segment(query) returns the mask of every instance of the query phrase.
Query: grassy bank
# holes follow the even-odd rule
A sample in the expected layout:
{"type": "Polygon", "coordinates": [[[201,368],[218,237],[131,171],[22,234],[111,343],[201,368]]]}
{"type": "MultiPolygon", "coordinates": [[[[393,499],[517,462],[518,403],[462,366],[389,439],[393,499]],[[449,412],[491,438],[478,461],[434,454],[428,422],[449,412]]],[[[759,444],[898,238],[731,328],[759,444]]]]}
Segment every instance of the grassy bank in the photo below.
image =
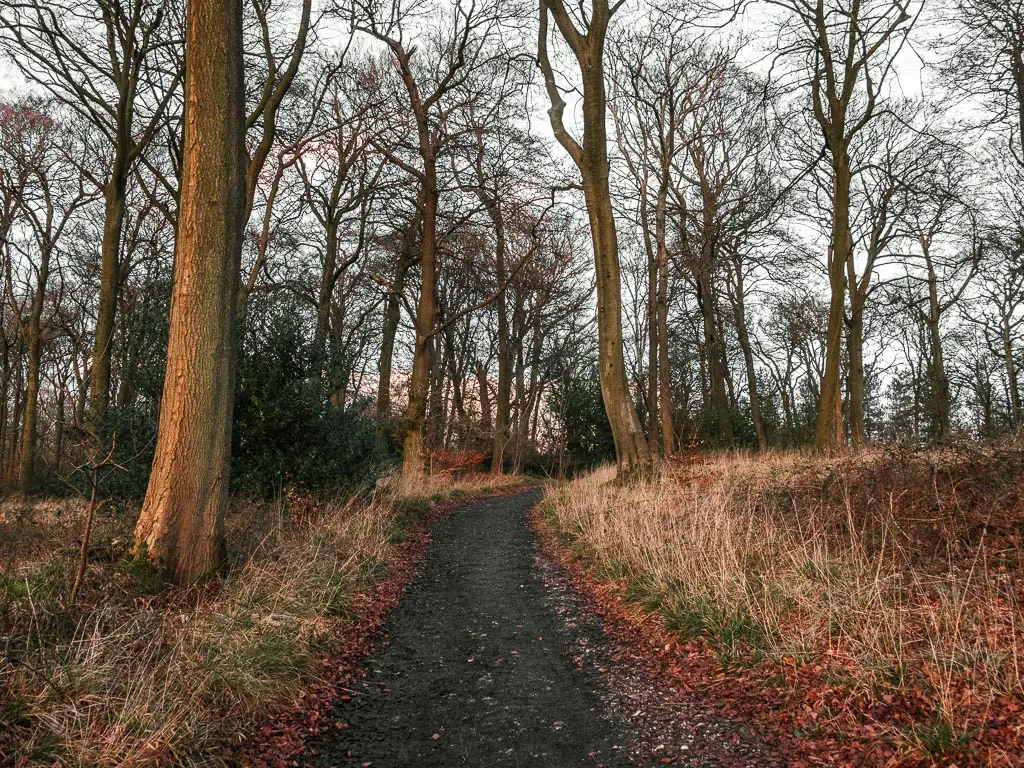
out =
{"type": "Polygon", "coordinates": [[[788,689],[783,699],[799,711],[790,713],[785,737],[793,743],[818,734],[863,751],[868,764],[958,761],[978,765],[1019,764],[1024,662],[1024,451],[1009,448],[919,453],[874,451],[826,459],[794,453],[754,457],[744,455],[697,457],[673,464],[657,483],[622,487],[608,484],[611,472],[603,471],[550,491],[541,518],[580,566],[600,582],[616,584],[622,597],[654,617],[674,637],[695,643],[719,668],[755,670],[763,684],[788,689]],[[881,740],[888,746],[876,758],[868,755],[881,740]]]}
{"type": "Polygon", "coordinates": [[[468,496],[496,492],[519,482],[515,479],[472,475],[457,481],[431,477],[411,486],[395,479],[382,483],[373,497],[322,502],[305,493],[292,493],[278,503],[233,502],[227,521],[231,566],[228,576],[200,587],[181,589],[164,586],[146,566],[133,561],[125,554],[138,509],[115,505],[104,509],[93,536],[86,582],[75,604],[68,604],[84,510],[79,502],[43,500],[6,503],[0,525],[0,763],[20,765],[124,765],[217,764],[212,747],[251,737],[266,714],[292,701],[318,672],[317,661],[335,651],[361,610],[360,598],[388,575],[391,563],[434,506],[468,496]]]}

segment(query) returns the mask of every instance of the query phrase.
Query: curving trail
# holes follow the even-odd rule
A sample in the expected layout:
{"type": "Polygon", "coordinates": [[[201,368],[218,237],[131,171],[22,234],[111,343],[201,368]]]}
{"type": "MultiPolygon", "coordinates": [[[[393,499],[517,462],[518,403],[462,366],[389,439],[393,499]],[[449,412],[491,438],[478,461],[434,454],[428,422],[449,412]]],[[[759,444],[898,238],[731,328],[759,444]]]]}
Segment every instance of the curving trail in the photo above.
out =
{"type": "Polygon", "coordinates": [[[537,545],[526,525],[526,512],[542,498],[537,490],[468,504],[438,523],[419,572],[388,621],[388,639],[368,658],[366,680],[335,705],[328,722],[340,724],[310,744],[303,764],[317,768],[359,766],[382,768],[461,766],[521,766],[561,768],[572,766],[633,766],[625,751],[630,735],[623,724],[607,719],[602,675],[575,661],[574,647],[602,640],[579,635],[595,631],[566,623],[535,561],[537,545]]]}

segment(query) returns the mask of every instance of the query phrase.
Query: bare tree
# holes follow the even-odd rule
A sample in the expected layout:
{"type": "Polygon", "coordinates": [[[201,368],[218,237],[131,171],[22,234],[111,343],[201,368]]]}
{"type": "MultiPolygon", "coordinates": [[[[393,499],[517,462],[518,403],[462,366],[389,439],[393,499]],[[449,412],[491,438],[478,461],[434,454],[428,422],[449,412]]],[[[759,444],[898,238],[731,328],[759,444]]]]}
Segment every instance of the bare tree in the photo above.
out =
{"type": "Polygon", "coordinates": [[[610,20],[622,2],[612,5],[606,0],[593,0],[588,13],[581,7],[575,20],[564,0],[541,0],[538,45],[538,58],[551,107],[548,114],[555,137],[579,169],[590,223],[597,277],[599,367],[602,395],[615,441],[619,477],[623,479],[650,471],[652,459],[629,389],[624,365],[621,311],[621,285],[617,236],[609,186],[609,166],[607,141],[604,48],[610,20]],[[553,18],[560,37],[568,46],[577,63],[582,84],[583,133],[581,142],[571,135],[563,120],[565,104],[549,55],[549,16],[553,18]]]}
{"type": "Polygon", "coordinates": [[[397,1],[385,7],[354,0],[344,10],[355,29],[383,43],[387,49],[404,87],[414,127],[416,159],[415,166],[384,145],[378,143],[375,148],[418,181],[421,191],[419,198],[421,228],[419,260],[421,283],[416,312],[416,336],[403,445],[403,474],[414,475],[422,473],[424,466],[423,432],[430,381],[431,361],[437,311],[436,296],[438,257],[438,211],[440,192],[437,158],[446,143],[445,121],[452,106],[445,99],[463,83],[475,67],[483,65],[494,54],[492,47],[500,16],[496,6],[456,3],[452,6],[450,20],[429,35],[425,33],[419,36],[424,46],[409,44],[407,26],[415,21],[397,1]],[[427,51],[433,60],[423,61],[427,51]]]}
{"type": "Polygon", "coordinates": [[[18,482],[22,491],[30,491],[35,477],[39,423],[39,398],[44,337],[44,320],[51,272],[56,268],[56,255],[60,243],[74,223],[77,212],[95,196],[84,185],[85,180],[67,160],[68,155],[82,151],[74,142],[74,134],[53,113],[52,106],[39,102],[29,102],[15,109],[11,117],[0,124],[0,162],[11,165],[13,173],[26,179],[18,205],[21,220],[28,225],[24,237],[10,243],[5,261],[7,299],[24,339],[27,360],[18,482]]]}
{"type": "Polygon", "coordinates": [[[853,249],[850,221],[850,202],[853,173],[850,152],[853,143],[878,112],[888,95],[886,90],[896,59],[923,5],[919,0],[778,0],[768,1],[786,11],[780,55],[799,61],[799,81],[809,92],[812,119],[820,132],[831,163],[832,200],[829,248],[826,261],[830,291],[830,300],[825,367],[821,384],[815,440],[819,449],[826,450],[843,444],[841,361],[847,275],[846,271],[853,249]]]}
{"type": "Polygon", "coordinates": [[[57,5],[46,0],[20,0],[5,4],[0,11],[0,45],[16,64],[23,75],[93,125],[107,142],[109,158],[98,167],[81,166],[84,173],[103,191],[105,206],[101,252],[101,276],[91,378],[91,413],[101,419],[109,403],[111,358],[120,270],[120,251],[128,183],[138,159],[155,137],[178,92],[181,76],[176,49],[180,47],[171,3],[146,0],[75,0],[57,5]]]}

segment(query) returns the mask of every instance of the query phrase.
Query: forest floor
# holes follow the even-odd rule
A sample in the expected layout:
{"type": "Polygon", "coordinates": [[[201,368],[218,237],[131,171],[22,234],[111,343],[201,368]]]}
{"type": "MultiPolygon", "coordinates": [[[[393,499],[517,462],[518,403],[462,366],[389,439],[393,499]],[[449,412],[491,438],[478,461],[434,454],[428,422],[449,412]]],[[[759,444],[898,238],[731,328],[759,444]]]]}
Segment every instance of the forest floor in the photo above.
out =
{"type": "Polygon", "coordinates": [[[543,553],[528,526],[527,513],[542,497],[538,490],[464,505],[434,526],[433,539],[415,578],[386,624],[386,636],[366,661],[365,675],[347,683],[326,716],[332,725],[311,741],[299,764],[317,768],[360,766],[439,768],[458,765],[557,768],[572,766],[625,766],[670,760],[690,766],[768,766],[781,764],[746,725],[723,718],[712,707],[683,703],[680,690],[660,683],[641,662],[625,654],[603,634],[600,619],[580,601],[561,568],[543,553]]]}
{"type": "Polygon", "coordinates": [[[714,702],[722,716],[744,720],[792,766],[1023,766],[1024,756],[1024,446],[1009,444],[924,451],[872,449],[825,458],[802,452],[780,452],[761,457],[742,454],[695,454],[672,462],[655,482],[622,486],[611,482],[610,469],[552,488],[534,518],[543,542],[603,618],[606,634],[652,663],[666,683],[684,690],[690,703],[714,702]]]}
{"type": "Polygon", "coordinates": [[[464,500],[521,489],[524,478],[471,475],[454,479],[442,474],[411,484],[393,476],[381,481],[372,495],[324,500],[296,488],[273,503],[233,499],[226,522],[230,566],[227,575],[188,589],[167,586],[145,565],[127,554],[138,506],[111,501],[99,514],[90,542],[86,578],[76,602],[69,601],[85,514],[83,501],[71,498],[6,498],[0,506],[0,766],[219,766],[253,762],[254,749],[274,765],[289,764],[309,732],[317,730],[318,703],[334,698],[334,685],[364,657],[430,539],[430,523],[464,500]]]}
{"type": "Polygon", "coordinates": [[[258,767],[677,765],[704,768],[840,766],[1024,766],[1024,448],[1009,444],[925,452],[878,449],[825,458],[799,452],[691,455],[665,465],[657,481],[628,485],[612,484],[610,470],[523,493],[521,479],[472,476],[456,482],[428,478],[421,487],[385,483],[373,497],[326,503],[297,492],[275,504],[236,503],[227,519],[233,564],[229,576],[189,590],[168,588],[124,555],[135,509],[109,509],[93,540],[86,586],[77,604],[66,602],[82,505],[46,500],[6,505],[0,518],[0,726],[0,765],[240,765],[258,767]]]}

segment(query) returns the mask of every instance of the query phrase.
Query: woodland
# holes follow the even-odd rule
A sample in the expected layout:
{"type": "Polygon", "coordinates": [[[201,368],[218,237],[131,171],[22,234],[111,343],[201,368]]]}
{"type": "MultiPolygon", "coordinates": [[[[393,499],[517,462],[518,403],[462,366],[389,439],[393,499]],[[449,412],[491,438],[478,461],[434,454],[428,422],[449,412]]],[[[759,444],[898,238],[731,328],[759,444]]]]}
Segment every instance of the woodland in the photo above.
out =
{"type": "MultiPolygon", "coordinates": [[[[829,714],[858,760],[1012,765],[1024,692],[1018,655],[1024,593],[1024,404],[1024,3],[1019,0],[586,0],[0,0],[0,652],[1,757],[17,764],[168,764],[252,730],[287,697],[307,688],[311,662],[366,634],[351,600],[398,581],[434,513],[453,499],[547,480],[537,534],[609,602],[663,616],[665,628],[720,663],[792,665],[824,657],[846,666],[829,714]],[[131,680],[114,682],[128,652],[163,659],[131,680]],[[211,636],[237,639],[234,656],[196,661],[211,636]],[[193,711],[181,684],[195,667],[209,671],[193,711]],[[149,697],[126,722],[113,702],[138,689],[149,697]],[[879,706],[904,710],[908,722],[878,730],[879,706]],[[285,651],[274,608],[288,602],[285,651]]],[[[779,741],[791,761],[829,764],[830,741],[802,720],[779,741]]],[[[741,674],[738,713],[755,719],[759,685],[741,674]]],[[[818,691],[826,663],[811,683],[803,666],[778,691],[818,691]]]]}

